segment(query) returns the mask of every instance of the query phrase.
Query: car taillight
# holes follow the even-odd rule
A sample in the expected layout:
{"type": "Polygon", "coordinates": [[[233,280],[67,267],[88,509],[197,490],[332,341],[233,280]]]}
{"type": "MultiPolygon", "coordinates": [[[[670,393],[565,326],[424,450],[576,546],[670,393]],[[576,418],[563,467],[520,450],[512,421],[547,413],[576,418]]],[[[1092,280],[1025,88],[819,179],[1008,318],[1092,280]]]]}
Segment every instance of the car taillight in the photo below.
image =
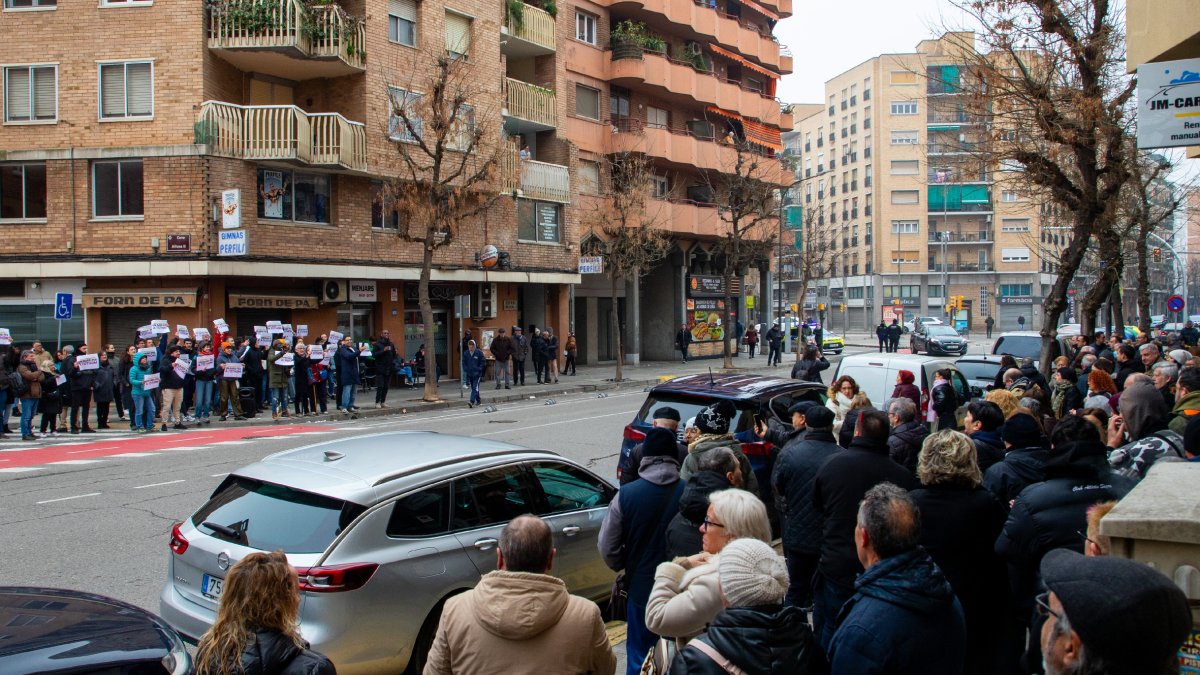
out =
{"type": "Polygon", "coordinates": [[[300,590],[312,592],[338,592],[354,590],[362,587],[369,581],[378,567],[376,563],[350,563],[346,564],[304,568],[297,568],[300,590]]]}
{"type": "Polygon", "coordinates": [[[180,529],[181,523],[176,523],[172,529],[169,545],[172,552],[178,555],[182,555],[187,549],[190,543],[182,536],[180,529]]]}
{"type": "Polygon", "coordinates": [[[646,437],[646,433],[637,429],[632,424],[625,426],[623,436],[625,440],[635,441],[639,442],[644,441],[646,437]]]}
{"type": "Polygon", "coordinates": [[[742,443],[742,454],[748,457],[768,457],[771,453],[771,444],[764,441],[759,441],[755,443],[742,443]]]}

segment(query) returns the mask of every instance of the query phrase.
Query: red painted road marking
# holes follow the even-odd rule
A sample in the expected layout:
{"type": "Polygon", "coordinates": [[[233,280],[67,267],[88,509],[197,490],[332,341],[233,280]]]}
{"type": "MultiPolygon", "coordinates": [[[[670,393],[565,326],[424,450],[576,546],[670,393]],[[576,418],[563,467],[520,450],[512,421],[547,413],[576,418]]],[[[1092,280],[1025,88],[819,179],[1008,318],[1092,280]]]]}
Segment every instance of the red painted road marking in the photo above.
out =
{"type": "Polygon", "coordinates": [[[218,429],[199,432],[156,432],[119,441],[103,440],[92,443],[74,444],[67,446],[49,446],[11,451],[4,454],[5,468],[33,466],[65,461],[80,453],[88,453],[90,457],[104,457],[133,452],[156,452],[170,449],[178,444],[208,444],[221,441],[280,436],[316,431],[329,431],[330,427],[319,425],[289,425],[281,426],[218,429]]]}

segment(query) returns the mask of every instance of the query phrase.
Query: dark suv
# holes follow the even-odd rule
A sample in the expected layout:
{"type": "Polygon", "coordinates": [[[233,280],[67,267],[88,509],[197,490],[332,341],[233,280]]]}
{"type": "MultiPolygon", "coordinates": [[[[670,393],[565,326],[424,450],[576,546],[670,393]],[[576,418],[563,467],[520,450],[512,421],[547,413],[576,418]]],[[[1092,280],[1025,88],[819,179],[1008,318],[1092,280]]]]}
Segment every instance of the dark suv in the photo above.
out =
{"type": "Polygon", "coordinates": [[[966,355],[968,347],[967,340],[960,335],[954,328],[944,325],[918,323],[911,332],[910,345],[912,353],[917,354],[923,351],[931,355],[939,354],[944,355],[966,355]]]}

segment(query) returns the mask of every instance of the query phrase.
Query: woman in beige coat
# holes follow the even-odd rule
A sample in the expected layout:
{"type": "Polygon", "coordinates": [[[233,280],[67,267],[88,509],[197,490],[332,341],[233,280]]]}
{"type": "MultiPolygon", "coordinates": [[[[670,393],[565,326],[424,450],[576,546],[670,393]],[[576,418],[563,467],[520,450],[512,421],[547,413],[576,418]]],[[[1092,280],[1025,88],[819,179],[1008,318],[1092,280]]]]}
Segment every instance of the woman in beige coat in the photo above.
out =
{"type": "Polygon", "coordinates": [[[719,590],[718,572],[719,552],[730,542],[747,536],[770,543],[771,531],[765,506],[756,496],[744,490],[731,489],[714,492],[710,495],[708,512],[701,527],[703,552],[662,563],[658,567],[646,610],[646,625],[654,634],[675,638],[680,649],[692,638],[704,631],[706,625],[724,609],[719,590]]]}

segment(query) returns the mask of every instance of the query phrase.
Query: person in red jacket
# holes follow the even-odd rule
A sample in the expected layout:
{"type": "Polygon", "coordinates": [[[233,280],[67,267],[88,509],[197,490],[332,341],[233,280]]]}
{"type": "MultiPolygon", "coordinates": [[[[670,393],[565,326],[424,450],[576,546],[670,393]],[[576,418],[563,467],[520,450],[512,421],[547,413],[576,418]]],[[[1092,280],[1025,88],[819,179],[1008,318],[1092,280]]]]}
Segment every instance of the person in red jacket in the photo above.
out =
{"type": "Polygon", "coordinates": [[[890,398],[898,398],[902,397],[911,399],[919,411],[921,406],[920,395],[920,391],[915,384],[915,375],[912,371],[906,370],[900,370],[898,374],[895,387],[890,398]]]}

